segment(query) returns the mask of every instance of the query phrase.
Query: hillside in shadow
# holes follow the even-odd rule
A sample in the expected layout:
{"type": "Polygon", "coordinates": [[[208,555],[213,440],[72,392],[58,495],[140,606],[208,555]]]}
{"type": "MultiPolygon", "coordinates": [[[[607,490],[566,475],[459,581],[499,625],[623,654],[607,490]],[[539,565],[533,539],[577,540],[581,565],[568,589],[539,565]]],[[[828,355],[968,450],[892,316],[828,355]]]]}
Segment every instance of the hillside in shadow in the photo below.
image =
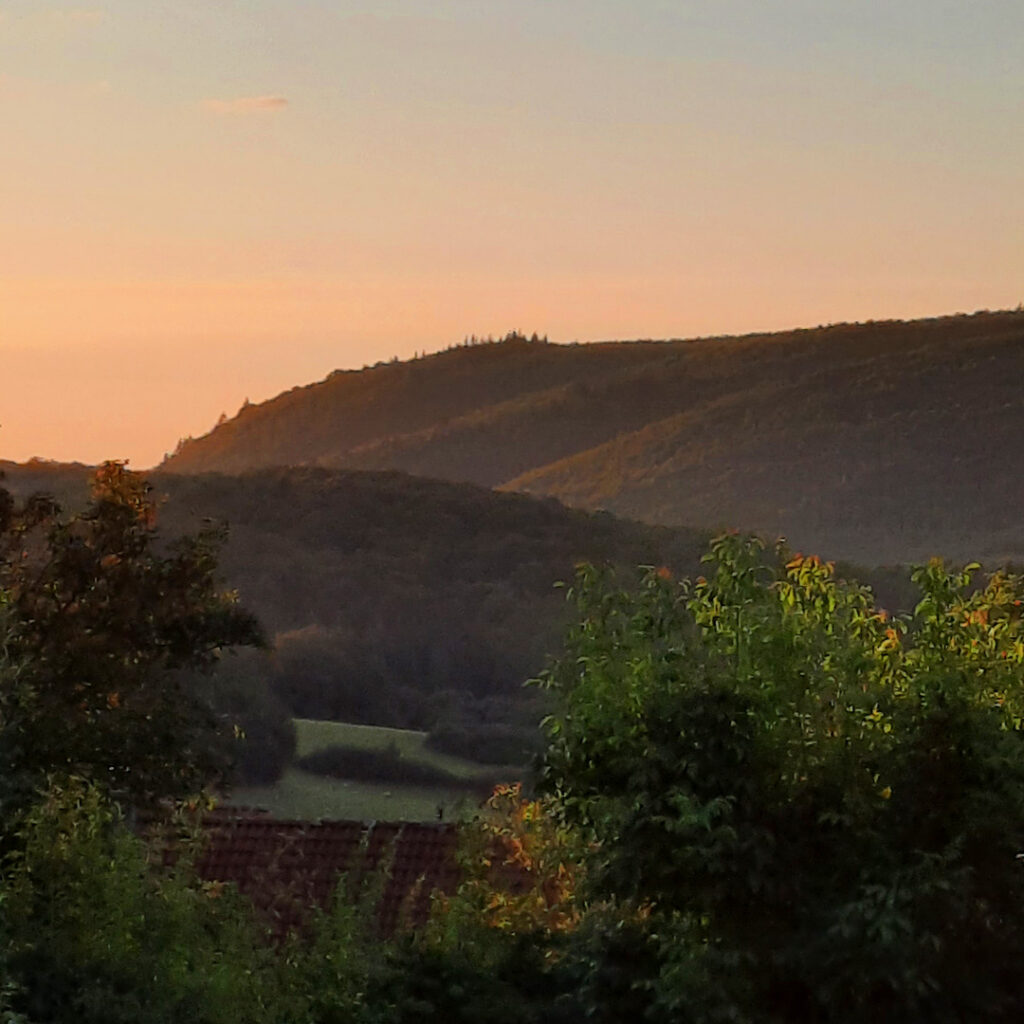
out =
{"type": "MultiPolygon", "coordinates": [[[[555,582],[571,580],[577,562],[588,561],[632,570],[639,565],[664,565],[679,573],[695,573],[708,537],[701,532],[657,527],[567,508],[556,501],[392,473],[345,471],[310,467],[253,471],[239,475],[151,473],[158,500],[160,533],[169,538],[198,529],[210,521],[228,523],[229,533],[219,561],[224,580],[265,625],[276,646],[271,657],[228,659],[226,671],[264,682],[298,716],[427,729],[443,715],[468,715],[506,721],[531,701],[521,688],[559,648],[569,608],[555,582]]],[[[35,462],[19,466],[5,462],[3,485],[21,498],[40,489],[53,493],[70,509],[83,505],[87,492],[87,469],[35,462]]]]}

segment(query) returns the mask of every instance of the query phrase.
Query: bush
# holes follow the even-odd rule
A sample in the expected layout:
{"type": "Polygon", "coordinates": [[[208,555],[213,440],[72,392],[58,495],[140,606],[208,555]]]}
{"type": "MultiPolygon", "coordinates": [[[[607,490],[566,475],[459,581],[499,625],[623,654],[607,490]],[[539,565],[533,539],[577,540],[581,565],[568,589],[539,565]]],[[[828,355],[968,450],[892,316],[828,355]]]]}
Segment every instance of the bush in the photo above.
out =
{"type": "Polygon", "coordinates": [[[15,988],[7,995],[13,1010],[48,1024],[139,1024],[271,1021],[275,988],[272,954],[244,903],[227,889],[198,883],[191,874],[189,858],[183,855],[172,870],[153,863],[144,843],[125,829],[114,810],[95,787],[75,780],[51,788],[43,803],[32,809],[18,830],[20,849],[5,858],[0,876],[0,899],[4,910],[3,959],[15,988]]]}
{"type": "Polygon", "coordinates": [[[536,727],[477,722],[459,717],[441,719],[431,729],[426,742],[427,746],[434,751],[490,765],[524,765],[540,753],[542,736],[536,727]]]}
{"type": "Polygon", "coordinates": [[[207,692],[214,711],[222,723],[222,732],[228,739],[229,756],[234,766],[234,781],[244,785],[265,785],[277,781],[294,758],[296,747],[296,731],[291,713],[269,684],[267,667],[270,657],[266,652],[242,651],[236,655],[222,658],[209,679],[193,679],[192,685],[207,692]]]}
{"type": "MultiPolygon", "coordinates": [[[[562,702],[551,720],[541,786],[557,798],[563,817],[590,843],[590,898],[619,908],[618,920],[636,935],[629,975],[635,996],[649,1001],[651,1018],[709,1021],[1017,1021],[1023,1005],[1024,877],[1019,858],[1024,845],[1024,579],[999,573],[974,587],[971,567],[951,573],[937,560],[913,572],[919,598],[912,616],[895,620],[873,608],[870,592],[836,579],[831,566],[809,557],[765,559],[757,542],[725,536],[712,545],[710,578],[675,585],[666,572],[649,571],[639,592],[623,593],[601,572],[584,568],[571,591],[580,611],[564,656],[544,678],[562,702]]],[[[623,930],[613,927],[588,961],[593,992],[609,977],[608,943],[623,930]]],[[[599,1021],[607,1007],[597,998],[590,1007],[599,1021]]]]}
{"type": "Polygon", "coordinates": [[[226,884],[199,881],[191,866],[199,851],[198,834],[185,815],[164,825],[175,852],[173,867],[165,867],[160,840],[145,841],[129,832],[97,787],[74,779],[51,787],[43,801],[27,813],[17,830],[21,848],[0,861],[0,1017],[2,1024],[272,1024],[382,1024],[400,1019],[383,981],[394,977],[390,962],[392,943],[378,937],[374,909],[384,877],[373,874],[360,885],[340,881],[330,907],[312,912],[304,928],[274,940],[268,927],[256,921],[251,903],[226,884]]]}

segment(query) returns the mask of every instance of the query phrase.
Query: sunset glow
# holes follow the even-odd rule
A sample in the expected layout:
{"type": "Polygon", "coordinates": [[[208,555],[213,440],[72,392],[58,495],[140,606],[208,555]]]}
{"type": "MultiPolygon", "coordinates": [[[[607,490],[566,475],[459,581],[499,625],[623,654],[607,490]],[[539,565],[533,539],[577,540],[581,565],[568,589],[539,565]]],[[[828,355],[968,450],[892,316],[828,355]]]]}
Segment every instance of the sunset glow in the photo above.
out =
{"type": "Polygon", "coordinates": [[[211,3],[207,0],[105,0],[83,5],[26,0],[0,2],[0,458],[129,459],[137,469],[153,465],[185,434],[202,434],[224,413],[343,368],[442,348],[466,335],[537,330],[557,341],[704,335],[1016,306],[1024,297],[1024,63],[1024,4],[887,2],[592,0],[408,0],[211,3]]]}

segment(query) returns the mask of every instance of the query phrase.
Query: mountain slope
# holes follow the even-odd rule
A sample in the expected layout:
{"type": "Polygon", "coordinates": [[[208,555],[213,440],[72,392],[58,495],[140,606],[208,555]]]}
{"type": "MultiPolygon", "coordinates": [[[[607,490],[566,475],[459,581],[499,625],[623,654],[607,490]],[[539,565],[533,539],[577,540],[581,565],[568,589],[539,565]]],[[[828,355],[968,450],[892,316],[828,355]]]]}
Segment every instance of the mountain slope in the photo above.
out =
{"type": "Polygon", "coordinates": [[[601,507],[654,522],[733,526],[786,535],[801,547],[868,563],[925,559],[934,553],[996,562],[1024,558],[1024,469],[1020,441],[1024,430],[1024,317],[1003,328],[964,336],[942,336],[925,330],[904,334],[885,359],[865,345],[854,345],[783,372],[746,378],[729,393],[508,482],[509,489],[556,495],[571,505],[601,507]]]}
{"type": "MultiPolygon", "coordinates": [[[[309,464],[347,465],[346,456],[354,449],[393,437],[445,426],[450,420],[521,396],[661,358],[663,345],[560,346],[517,339],[500,343],[458,348],[413,361],[382,364],[359,371],[337,371],[321,382],[291,390],[265,403],[245,406],[236,417],[221,424],[204,437],[186,440],[162,466],[177,473],[232,472],[262,467],[309,464]]],[[[361,468],[397,468],[384,464],[361,468]]]]}
{"type": "Polygon", "coordinates": [[[742,527],[788,536],[798,547],[872,564],[942,555],[1024,560],[1024,540],[1018,516],[1024,467],[1019,441],[1024,419],[1024,313],[1007,311],[915,321],[858,324],[735,338],[565,346],[513,342],[454,350],[424,359],[340,375],[249,409],[181,450],[166,468],[230,470],[286,462],[404,472],[559,497],[568,504],[613,510],[630,517],[663,524],[742,527]]]}

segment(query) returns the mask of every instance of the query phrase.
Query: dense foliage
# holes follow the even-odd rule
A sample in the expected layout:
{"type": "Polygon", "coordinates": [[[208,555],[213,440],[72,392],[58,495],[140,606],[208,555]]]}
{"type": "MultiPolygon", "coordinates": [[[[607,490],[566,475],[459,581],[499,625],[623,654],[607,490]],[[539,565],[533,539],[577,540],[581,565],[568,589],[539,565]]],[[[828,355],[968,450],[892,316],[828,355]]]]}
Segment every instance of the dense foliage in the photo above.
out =
{"type": "Polygon", "coordinates": [[[275,938],[264,920],[230,887],[196,878],[192,867],[200,836],[185,808],[169,827],[144,839],[130,833],[97,787],[72,779],[49,789],[39,804],[19,820],[17,851],[0,860],[0,1020],[5,1024],[381,1024],[425,1024],[432,1021],[507,1024],[583,1023],[565,973],[549,962],[543,940],[561,912],[539,915],[534,907],[561,854],[550,827],[533,816],[530,805],[503,797],[495,819],[482,826],[468,849],[477,868],[495,836],[503,841],[496,854],[517,849],[519,834],[530,837],[518,860],[531,874],[531,888],[478,913],[501,890],[488,885],[478,870],[423,934],[381,935],[373,912],[383,877],[341,878],[332,905],[307,913],[304,927],[275,938]],[[175,853],[169,867],[163,855],[167,848],[175,853]]]}
{"type": "Polygon", "coordinates": [[[863,588],[836,580],[831,566],[813,558],[762,559],[760,545],[732,536],[716,541],[709,578],[676,585],[665,571],[649,573],[639,593],[619,592],[594,569],[580,573],[573,592],[581,612],[566,654],[545,679],[560,695],[561,709],[550,721],[544,780],[567,822],[592,839],[591,896],[635,913],[631,993],[655,1020],[726,1021],[1017,1020],[1024,1004],[1021,852],[1024,848],[1024,625],[1021,614],[1024,580],[996,573],[980,589],[972,586],[972,567],[951,574],[938,561],[914,571],[920,598],[912,617],[895,619],[876,609],[863,588]]]}
{"type": "Polygon", "coordinates": [[[230,477],[158,475],[153,482],[168,499],[162,511],[166,527],[185,533],[195,529],[205,515],[230,523],[232,531],[222,553],[223,571],[276,637],[272,684],[298,716],[420,728],[430,725],[424,700],[442,689],[479,696],[519,692],[523,681],[538,672],[560,639],[565,613],[553,590],[554,581],[567,578],[579,560],[630,566],[655,560],[682,569],[695,568],[708,536],[695,531],[669,531],[570,510],[558,504],[397,474],[340,472],[298,467],[230,477]]]}
{"type": "MultiPolygon", "coordinates": [[[[207,1021],[228,1024],[403,1024],[440,1019],[518,1024],[647,1021],[857,1024],[869,1021],[1016,1021],[1024,1009],[1022,897],[1024,890],[1024,579],[1001,572],[978,582],[975,566],[952,572],[936,561],[914,571],[918,599],[912,614],[897,617],[875,607],[870,591],[837,578],[833,565],[728,535],[713,543],[706,577],[677,582],[666,568],[648,570],[638,589],[619,590],[609,572],[583,567],[569,592],[579,612],[564,653],[543,677],[554,701],[538,799],[502,786],[464,836],[463,883],[421,933],[383,937],[373,923],[374,884],[342,880],[332,907],[311,914],[305,927],[272,943],[267,925],[231,889],[193,876],[187,823],[146,841],[126,831],[103,785],[73,777],[51,781],[38,801],[4,824],[17,839],[0,858],[0,1020],[7,1022],[207,1021]]],[[[9,707],[33,699],[32,654],[17,643],[18,616],[8,606],[0,671],[9,707]]]]}
{"type": "Polygon", "coordinates": [[[306,931],[272,943],[267,921],[254,917],[252,906],[229,887],[197,879],[192,867],[199,837],[194,821],[185,811],[164,830],[144,840],[126,830],[113,806],[95,786],[73,779],[49,789],[40,803],[19,821],[17,850],[0,861],[0,981],[0,1020],[7,1024],[311,1024],[373,1024],[401,1020],[395,1009],[395,986],[391,986],[390,943],[373,937],[372,892],[340,890],[334,905],[310,915],[306,931]],[[164,849],[174,852],[171,867],[164,864],[164,849]]]}
{"type": "MultiPolygon", "coordinates": [[[[539,715],[532,721],[512,722],[513,714],[510,709],[497,721],[480,720],[461,708],[454,714],[440,715],[428,734],[427,745],[430,749],[480,763],[496,765],[523,765],[532,760],[542,750],[542,737],[536,725],[539,715]]],[[[519,713],[523,718],[530,713],[531,706],[527,703],[519,713]]]]}
{"type": "Polygon", "coordinates": [[[269,995],[263,982],[270,973],[255,968],[270,963],[268,947],[262,946],[244,905],[231,894],[193,883],[186,858],[171,871],[153,862],[155,852],[117,823],[117,813],[96,787],[72,779],[49,790],[43,801],[19,822],[18,847],[2,864],[3,935],[8,971],[17,980],[16,1005],[32,1021],[122,1024],[258,1020],[256,1011],[269,995]]]}
{"type": "Polygon", "coordinates": [[[235,740],[232,744],[234,766],[233,779],[244,784],[269,784],[277,780],[294,758],[297,742],[296,731],[291,710],[271,685],[272,672],[269,666],[274,656],[271,650],[246,648],[220,658],[209,672],[193,672],[188,676],[187,683],[208,701],[220,721],[231,725],[235,740]]]}

